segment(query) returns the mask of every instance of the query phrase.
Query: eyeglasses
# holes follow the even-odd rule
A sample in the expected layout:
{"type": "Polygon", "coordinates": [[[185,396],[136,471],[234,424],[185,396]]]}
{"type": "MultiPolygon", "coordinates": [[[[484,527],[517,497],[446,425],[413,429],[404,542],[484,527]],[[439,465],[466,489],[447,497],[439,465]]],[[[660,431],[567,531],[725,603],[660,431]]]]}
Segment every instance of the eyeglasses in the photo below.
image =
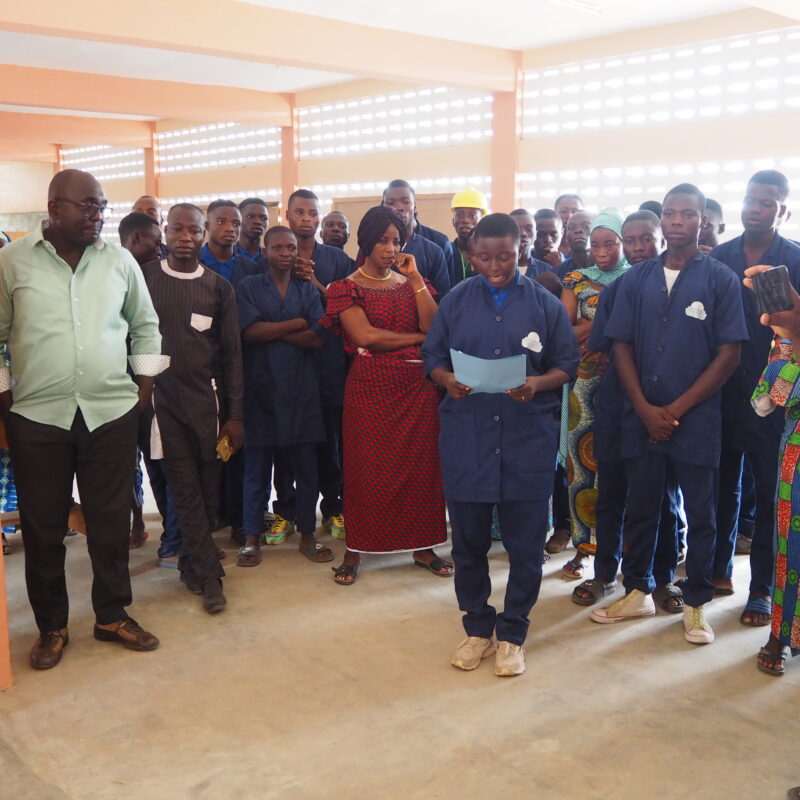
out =
{"type": "Polygon", "coordinates": [[[114,210],[107,204],[100,204],[88,202],[80,202],[61,197],[57,197],[53,199],[60,202],[67,202],[81,209],[83,215],[86,219],[90,219],[99,214],[104,221],[109,218],[114,210]]]}

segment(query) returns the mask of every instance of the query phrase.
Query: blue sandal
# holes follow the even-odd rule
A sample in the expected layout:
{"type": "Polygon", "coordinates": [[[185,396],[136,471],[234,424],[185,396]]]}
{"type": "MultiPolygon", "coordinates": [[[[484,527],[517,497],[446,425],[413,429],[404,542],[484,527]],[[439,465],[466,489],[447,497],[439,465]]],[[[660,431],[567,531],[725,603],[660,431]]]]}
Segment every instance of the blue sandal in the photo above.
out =
{"type": "Polygon", "coordinates": [[[749,599],[740,617],[741,624],[751,627],[762,627],[771,624],[772,602],[771,598],[765,597],[757,597],[749,599]],[[757,614],[762,614],[768,617],[767,621],[763,622],[753,621],[753,616],[757,614]],[[744,620],[747,615],[751,617],[750,621],[744,620]]]}

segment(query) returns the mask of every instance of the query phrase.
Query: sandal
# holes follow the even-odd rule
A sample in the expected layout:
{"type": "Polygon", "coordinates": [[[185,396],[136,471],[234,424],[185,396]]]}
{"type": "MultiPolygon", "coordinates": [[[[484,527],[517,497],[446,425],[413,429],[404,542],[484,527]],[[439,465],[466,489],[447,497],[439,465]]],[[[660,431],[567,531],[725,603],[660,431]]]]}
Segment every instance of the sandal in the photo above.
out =
{"type": "Polygon", "coordinates": [[[218,561],[219,560],[223,560],[226,556],[226,551],[222,549],[215,545],[216,553],[218,561]]]}
{"type": "Polygon", "coordinates": [[[566,580],[579,580],[582,578],[588,562],[584,560],[571,559],[562,566],[561,577],[566,580]]]}
{"type": "Polygon", "coordinates": [[[262,557],[261,548],[257,545],[245,545],[238,550],[236,562],[237,566],[246,567],[253,567],[258,565],[261,563],[262,557]]]}
{"type": "Polygon", "coordinates": [[[335,557],[333,551],[329,548],[315,539],[313,539],[307,544],[301,543],[299,550],[300,553],[311,561],[317,563],[322,563],[332,561],[335,557]]]}
{"type": "Polygon", "coordinates": [[[437,576],[445,578],[454,576],[454,565],[450,562],[444,560],[435,555],[432,560],[426,563],[415,558],[414,563],[417,567],[424,568],[430,571],[437,576]]]}
{"type": "Polygon", "coordinates": [[[789,653],[789,647],[783,647],[779,652],[774,652],[763,646],[759,651],[758,658],[763,659],[768,663],[763,663],[757,659],[757,666],[759,670],[768,674],[776,676],[782,676],[785,671],[785,662],[789,653]]]}
{"type": "Polygon", "coordinates": [[[2,535],[2,551],[3,555],[9,555],[12,553],[12,549],[6,537],[5,532],[2,535]]]}
{"type": "Polygon", "coordinates": [[[556,554],[564,551],[567,547],[571,539],[571,535],[569,531],[562,529],[557,529],[546,543],[545,547],[545,551],[550,554],[556,554]]]}
{"type": "Polygon", "coordinates": [[[653,598],[662,610],[668,613],[682,613],[684,608],[683,592],[680,587],[672,583],[667,583],[656,587],[653,593],[653,598]]]}
{"type": "Polygon", "coordinates": [[[585,581],[575,588],[572,593],[571,598],[574,603],[583,606],[589,606],[594,604],[605,597],[613,594],[616,589],[617,584],[615,580],[609,583],[605,583],[598,579],[591,579],[585,581]],[[583,596],[581,593],[582,589],[589,596],[583,596]]]}
{"type": "Polygon", "coordinates": [[[749,599],[740,617],[740,624],[750,627],[762,627],[771,624],[772,606],[772,600],[767,597],[755,597],[749,599]],[[749,616],[749,622],[745,619],[749,616]],[[764,621],[759,621],[760,617],[764,621]]]}
{"type": "Polygon", "coordinates": [[[352,565],[343,563],[337,567],[332,567],[332,571],[334,572],[334,580],[337,585],[345,586],[349,586],[356,582],[359,572],[360,564],[356,564],[352,565]],[[350,580],[346,580],[343,578],[350,578],[350,580]]]}

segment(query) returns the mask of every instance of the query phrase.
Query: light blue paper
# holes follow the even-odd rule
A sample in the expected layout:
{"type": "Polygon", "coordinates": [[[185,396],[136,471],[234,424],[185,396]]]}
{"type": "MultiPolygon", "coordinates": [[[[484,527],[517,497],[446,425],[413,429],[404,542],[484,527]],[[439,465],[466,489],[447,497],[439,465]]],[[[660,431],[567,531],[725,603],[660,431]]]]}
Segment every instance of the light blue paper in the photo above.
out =
{"type": "Polygon", "coordinates": [[[522,354],[498,359],[484,359],[475,357],[450,348],[450,355],[456,380],[472,389],[472,393],[500,393],[524,385],[526,378],[526,356],[522,354]]]}

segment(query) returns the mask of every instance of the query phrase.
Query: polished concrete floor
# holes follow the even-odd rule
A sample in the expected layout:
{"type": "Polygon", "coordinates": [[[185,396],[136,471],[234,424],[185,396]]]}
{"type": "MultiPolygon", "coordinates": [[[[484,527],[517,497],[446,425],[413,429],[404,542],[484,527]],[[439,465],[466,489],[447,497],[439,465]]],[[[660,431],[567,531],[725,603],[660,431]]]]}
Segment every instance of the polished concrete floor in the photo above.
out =
{"type": "MultiPolygon", "coordinates": [[[[450,667],[449,654],[462,635],[451,582],[412,567],[409,555],[369,558],[355,587],[334,586],[328,565],[313,565],[295,552],[296,540],[268,550],[258,569],[229,568],[225,587],[230,606],[223,614],[209,618],[172,572],[155,566],[155,533],[142,549],[132,553],[135,601],[131,614],[162,638],[162,646],[153,653],[133,653],[91,638],[90,578],[84,538],[68,539],[68,570],[72,604],[69,647],[57,669],[37,673],[27,667],[27,653],[36,632],[23,588],[21,544],[6,561],[16,688],[0,695],[0,800],[242,800],[352,798],[358,800],[463,798],[629,800],[782,800],[788,787],[800,784],[800,663],[791,663],[783,679],[758,673],[753,660],[767,633],[742,627],[737,620],[745,592],[714,601],[708,614],[719,638],[712,646],[697,647],[684,642],[680,617],[670,615],[614,626],[598,626],[568,596],[572,586],[558,577],[568,552],[549,561],[527,646],[528,672],[517,679],[496,678],[490,661],[471,674],[450,667]]],[[[490,556],[496,597],[501,597],[507,574],[506,557],[496,544],[490,556]]],[[[739,556],[735,576],[739,587],[746,587],[747,560],[739,556]]],[[[223,530],[215,535],[231,564],[235,553],[223,530]]]]}

